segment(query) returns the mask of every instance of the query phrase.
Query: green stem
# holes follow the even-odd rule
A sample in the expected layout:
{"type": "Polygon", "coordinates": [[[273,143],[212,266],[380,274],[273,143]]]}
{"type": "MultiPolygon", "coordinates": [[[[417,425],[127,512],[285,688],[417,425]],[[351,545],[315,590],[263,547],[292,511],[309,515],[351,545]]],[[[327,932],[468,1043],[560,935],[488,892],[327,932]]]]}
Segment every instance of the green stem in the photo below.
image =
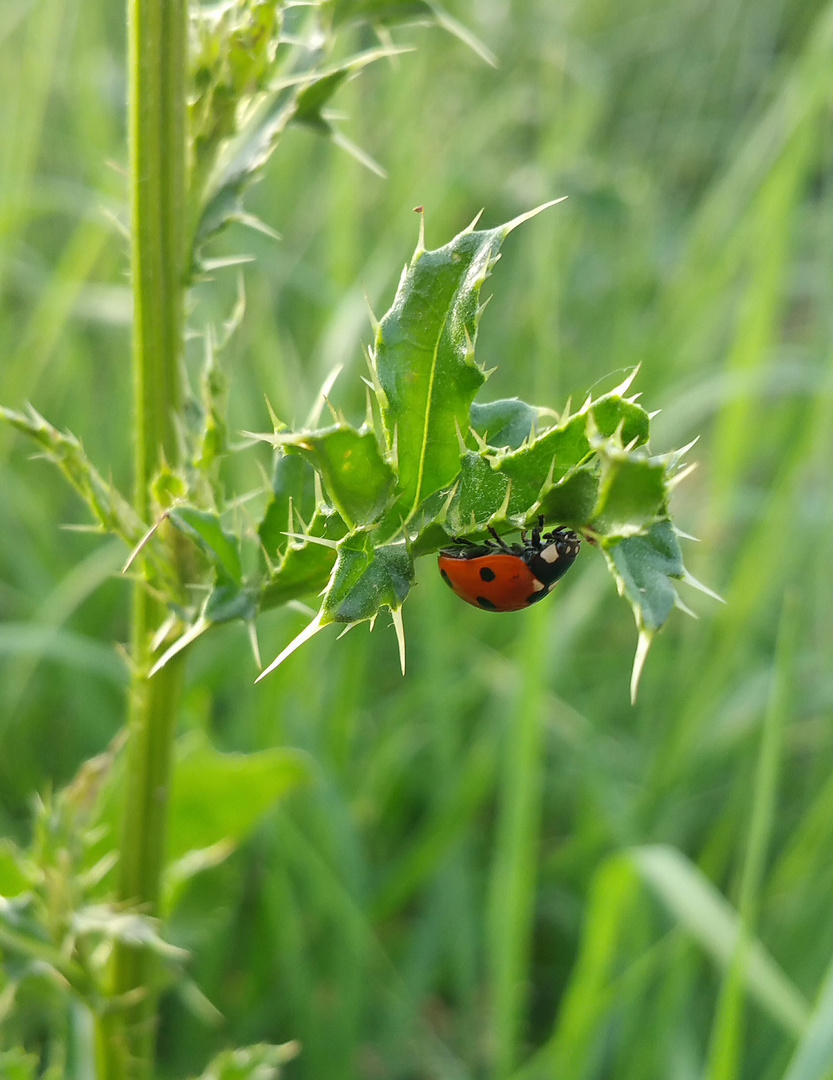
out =
{"type": "MultiPolygon", "coordinates": [[[[133,296],[133,356],[135,405],[134,508],[146,522],[154,513],[151,482],[162,460],[176,462],[178,455],[175,421],[180,402],[180,363],[184,334],[186,179],[186,143],[187,0],[128,0],[129,70],[129,126],[133,296]]],[[[181,695],[182,661],[178,657],[150,681],[151,636],[165,614],[140,583],[135,589],[131,640],[133,673],[130,695],[124,820],[120,852],[119,901],[155,916],[158,910],[165,851],[173,737],[181,695]]],[[[114,1008],[101,1019],[98,1035],[99,1080],[145,1080],[153,1075],[158,978],[157,959],[146,949],[119,942],[114,950],[113,979],[114,1008]]]]}

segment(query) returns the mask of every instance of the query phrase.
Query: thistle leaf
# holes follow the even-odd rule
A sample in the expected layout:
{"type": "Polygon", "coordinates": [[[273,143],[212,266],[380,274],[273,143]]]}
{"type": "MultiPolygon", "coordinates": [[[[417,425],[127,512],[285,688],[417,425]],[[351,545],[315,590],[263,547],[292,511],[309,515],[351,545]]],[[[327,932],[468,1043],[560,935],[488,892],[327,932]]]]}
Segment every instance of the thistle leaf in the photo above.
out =
{"type": "Polygon", "coordinates": [[[26,415],[0,406],[0,418],[37,442],[42,449],[44,457],[57,466],[87,505],[96,521],[108,532],[118,536],[131,548],[135,547],[147,531],[146,525],[142,522],[129,503],[112,484],[106,481],[88,459],[79,440],[69,432],[61,432],[55,428],[30,405],[26,415]]]}
{"type": "Polygon", "coordinates": [[[284,1044],[260,1044],[224,1051],[214,1057],[198,1080],[278,1080],[284,1064],[298,1055],[300,1048],[299,1043],[292,1042],[284,1044]]]}
{"type": "Polygon", "coordinates": [[[473,403],[471,407],[470,426],[490,447],[517,449],[527,440],[534,436],[538,420],[538,410],[517,398],[511,398],[483,404],[473,403]]]}
{"type": "Polygon", "coordinates": [[[223,528],[217,515],[211,512],[188,506],[179,506],[169,511],[168,516],[172,524],[196,543],[217,573],[218,582],[240,586],[242,582],[242,569],[239,540],[223,528]]]}
{"type": "Polygon", "coordinates": [[[612,545],[602,543],[609,567],[617,582],[620,594],[626,597],[632,606],[639,630],[653,634],[665,623],[675,603],[676,591],[674,581],[682,580],[685,576],[682,554],[671,521],[665,520],[654,523],[645,534],[625,538],[612,545]]]}
{"type": "Polygon", "coordinates": [[[350,529],[371,524],[378,519],[387,506],[393,493],[396,478],[391,468],[383,458],[375,434],[367,429],[358,430],[347,424],[340,424],[315,432],[303,432],[285,439],[282,444],[288,452],[299,454],[312,464],[319,474],[332,502],[350,529]]]}
{"type": "Polygon", "coordinates": [[[384,606],[394,611],[399,608],[409,592],[414,573],[412,560],[404,542],[374,548],[370,535],[364,532],[348,536],[339,546],[338,555],[322,606],[325,623],[332,622],[353,623],[373,619],[384,606]]]}
{"type": "Polygon", "coordinates": [[[491,230],[474,230],[474,223],[445,246],[433,251],[424,250],[422,235],[409,265],[405,267],[393,305],[377,327],[372,359],[387,449],[398,468],[403,516],[411,519],[424,499],[453,482],[461,466],[458,433],[469,429],[471,404],[485,377],[473,358],[480,314],[479,293],[497,258],[502,243],[512,229],[532,215],[525,216],[491,230]]]}

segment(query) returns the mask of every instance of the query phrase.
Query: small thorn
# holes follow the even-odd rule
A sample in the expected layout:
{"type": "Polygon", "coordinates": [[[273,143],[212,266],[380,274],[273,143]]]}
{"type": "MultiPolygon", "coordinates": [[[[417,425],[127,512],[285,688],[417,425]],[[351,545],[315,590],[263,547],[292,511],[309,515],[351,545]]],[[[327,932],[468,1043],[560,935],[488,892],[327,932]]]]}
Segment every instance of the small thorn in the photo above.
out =
{"type": "Polygon", "coordinates": [[[622,383],[611,391],[611,395],[616,395],[623,397],[632,384],[640,370],[641,364],[636,364],[631,370],[622,383]]]}
{"type": "Polygon", "coordinates": [[[398,642],[401,671],[404,678],[406,667],[405,638],[402,609],[401,606],[399,608],[391,609],[391,615],[398,642]]]}
{"type": "Polygon", "coordinates": [[[458,446],[461,457],[465,457],[469,450],[468,446],[467,446],[458,420],[455,416],[455,425],[458,442],[458,446]]]}
{"type": "Polygon", "coordinates": [[[206,631],[213,624],[201,614],[196,622],[181,635],[163,654],[152,667],[148,674],[148,678],[152,678],[159,671],[168,664],[170,660],[183,650],[206,631]]]}
{"type": "Polygon", "coordinates": [[[369,318],[374,334],[380,329],[380,323],[373,310],[367,290],[363,283],[362,288],[363,294],[369,318]]]}
{"type": "Polygon", "coordinates": [[[338,542],[327,538],[313,536],[306,533],[287,532],[282,533],[291,538],[315,544],[335,550],[338,550],[338,542]]]}
{"type": "Polygon", "coordinates": [[[307,428],[315,428],[319,422],[321,413],[326,403],[333,412],[332,408],[329,404],[328,398],[338,377],[343,369],[343,365],[339,364],[328,374],[310,411],[307,421],[307,428]]]}
{"type": "Polygon", "coordinates": [[[484,212],[485,207],[478,212],[478,213],[470,224],[467,228],[463,230],[464,234],[473,232],[475,228],[479,222],[484,212]]]}
{"type": "Polygon", "coordinates": [[[678,485],[695,471],[698,466],[698,462],[692,462],[691,464],[681,470],[667,480],[669,489],[672,489],[678,485]]]}
{"type": "Polygon", "coordinates": [[[496,513],[492,515],[487,524],[491,524],[497,520],[505,520],[508,514],[512,488],[512,482],[510,478],[507,482],[504,498],[500,507],[496,513]]]}
{"type": "Polygon", "coordinates": [[[508,223],[503,227],[505,236],[520,225],[536,216],[545,210],[566,200],[569,196],[563,196],[544,203],[537,207],[520,215],[508,223]]]}
{"type": "Polygon", "coordinates": [[[417,244],[414,254],[416,256],[421,255],[425,250],[425,218],[424,207],[420,205],[414,208],[414,212],[419,215],[419,232],[417,244]]]}
{"type": "Polygon", "coordinates": [[[150,540],[161,524],[168,516],[166,512],[150,527],[130,554],[121,571],[122,574],[127,573],[138,556],[150,540]]]}
{"type": "MultiPolygon", "coordinates": [[[[470,427],[469,432],[474,439],[481,453],[485,453],[491,448],[485,438],[478,433],[474,428],[470,427]]],[[[458,426],[458,434],[459,432],[459,424],[458,426]]]]}
{"type": "Polygon", "coordinates": [[[674,606],[689,616],[695,619],[700,618],[697,614],[683,602],[679,595],[675,595],[674,606]]]}
{"type": "Polygon", "coordinates": [[[350,155],[360,164],[383,180],[387,179],[388,175],[385,169],[371,156],[339,130],[331,127],[329,135],[332,143],[350,155]]]}
{"type": "Polygon", "coordinates": [[[717,593],[702,583],[686,570],[681,579],[682,581],[708,596],[721,603],[725,604],[726,600],[717,593]]]}
{"type": "Polygon", "coordinates": [[[680,448],[675,452],[678,458],[682,458],[686,454],[698,443],[700,436],[698,435],[687,444],[680,448]]]}
{"type": "Polygon", "coordinates": [[[258,683],[278,667],[293,653],[322,629],[323,611],[320,611],[315,617],[284,649],[267,668],[260,673],[254,683],[258,683]]]}
{"type": "Polygon", "coordinates": [[[243,212],[238,212],[230,219],[240,224],[264,235],[276,241],[280,241],[282,239],[279,233],[274,230],[254,214],[243,212]]]}
{"type": "Polygon", "coordinates": [[[273,428],[273,433],[277,434],[278,432],[286,430],[287,426],[284,422],[279,419],[267,396],[265,394],[264,397],[273,428]]]}
{"type": "Polygon", "coordinates": [[[151,654],[159,650],[164,642],[171,632],[176,624],[177,620],[175,614],[170,614],[163,622],[152,637],[150,648],[151,654]]]}
{"type": "Polygon", "coordinates": [[[638,642],[635,654],[630,685],[630,695],[631,705],[635,704],[637,697],[639,685],[647,656],[652,640],[653,635],[643,628],[639,632],[638,642]]]}
{"type": "Polygon", "coordinates": [[[256,627],[255,622],[248,622],[247,627],[248,637],[257,669],[262,671],[262,663],[256,627]]]}
{"type": "Polygon", "coordinates": [[[471,360],[474,356],[475,352],[474,345],[469,334],[467,327],[464,324],[464,331],[466,346],[466,359],[471,360]]]}

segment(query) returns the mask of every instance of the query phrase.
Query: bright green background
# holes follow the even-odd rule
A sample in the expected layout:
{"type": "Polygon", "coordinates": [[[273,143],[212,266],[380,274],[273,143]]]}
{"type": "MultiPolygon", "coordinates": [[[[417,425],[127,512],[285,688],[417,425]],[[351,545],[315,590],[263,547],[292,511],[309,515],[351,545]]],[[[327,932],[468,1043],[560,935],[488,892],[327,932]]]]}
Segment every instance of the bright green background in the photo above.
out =
{"type": "MultiPolygon", "coordinates": [[[[222,750],[299,746],[315,758],[316,784],[271,815],[241,852],[195,881],[171,931],[177,943],[194,950],[193,977],[228,1020],[208,1029],[177,999],[167,1000],[160,1042],[166,1077],[200,1069],[215,1045],[299,1038],[305,1049],[290,1075],[308,1078],[508,1075],[546,1045],[540,1075],[619,1078],[784,1077],[806,1000],[814,1002],[833,951],[833,600],[831,319],[833,6],[820,0],[519,2],[451,5],[500,59],[496,71],[440,30],[397,31],[419,51],[370,70],[336,96],[346,132],[389,171],[384,181],[306,131],[292,129],[250,204],[283,237],[279,244],[241,230],[223,248],[258,255],[245,274],[248,314],[228,359],[232,431],[269,428],[264,393],[287,420],[303,419],[326,372],[344,362],[339,404],[361,417],[362,343],[371,340],[363,293],[381,315],[416,241],[415,204],[426,206],[428,247],[445,243],[483,207],[488,227],[562,193],[571,198],[510,237],[488,288],[495,296],[482,322],[477,359],[498,368],[486,390],[558,408],[612,371],[643,363],[637,386],[656,418],[653,448],[660,453],[701,434],[698,469],[676,493],[674,519],[701,542],[685,546],[691,571],[727,597],[725,609],[692,594],[699,622],[675,615],[652,649],[635,709],[627,701],[635,629],[597,554],[587,548],[552,600],[523,614],[495,617],[460,605],[426,558],[405,609],[409,672],[402,680],[392,631],[324,632],[259,687],[243,629],[226,626],[197,644],[191,653],[183,728],[203,729],[222,750]],[[693,936],[617,854],[656,842],[676,846],[757,923],[757,934],[793,983],[778,1007],[766,995],[767,975],[752,967],[749,1009],[702,944],[720,922],[709,897],[684,884],[693,936]],[[766,714],[778,796],[764,774],[752,799],[766,714]],[[794,597],[776,660],[775,640],[787,592],[794,597]]],[[[125,244],[106,214],[125,215],[123,11],[111,0],[20,0],[0,7],[0,402],[18,408],[26,401],[79,435],[101,471],[129,487],[129,375],[125,244]]],[[[122,722],[123,671],[110,642],[126,640],[128,588],[112,576],[125,555],[116,544],[59,528],[86,520],[77,499],[23,441],[0,429],[0,831],[24,840],[33,791],[68,780],[83,759],[103,748],[122,722]]],[[[264,658],[274,655],[305,622],[301,613],[271,612],[259,624],[264,658]]],[[[233,273],[200,290],[194,326],[228,313],[236,287],[233,273]]],[[[228,465],[237,486],[259,483],[253,450],[228,465]]]]}

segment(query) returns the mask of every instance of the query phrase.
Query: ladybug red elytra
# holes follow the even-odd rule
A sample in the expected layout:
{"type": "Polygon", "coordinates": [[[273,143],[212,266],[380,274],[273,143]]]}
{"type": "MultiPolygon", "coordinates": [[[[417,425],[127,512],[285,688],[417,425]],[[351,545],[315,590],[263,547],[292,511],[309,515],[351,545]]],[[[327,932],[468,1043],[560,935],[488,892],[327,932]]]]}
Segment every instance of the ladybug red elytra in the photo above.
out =
{"type": "Polygon", "coordinates": [[[542,534],[543,519],[528,538],[526,532],[522,533],[522,542],[509,545],[490,527],[492,539],[478,545],[466,540],[456,540],[457,547],[442,549],[439,553],[438,564],[441,575],[457,596],[474,606],[490,611],[505,612],[523,609],[543,599],[572,565],[580,550],[581,538],[574,532],[563,526],[542,534]]]}

